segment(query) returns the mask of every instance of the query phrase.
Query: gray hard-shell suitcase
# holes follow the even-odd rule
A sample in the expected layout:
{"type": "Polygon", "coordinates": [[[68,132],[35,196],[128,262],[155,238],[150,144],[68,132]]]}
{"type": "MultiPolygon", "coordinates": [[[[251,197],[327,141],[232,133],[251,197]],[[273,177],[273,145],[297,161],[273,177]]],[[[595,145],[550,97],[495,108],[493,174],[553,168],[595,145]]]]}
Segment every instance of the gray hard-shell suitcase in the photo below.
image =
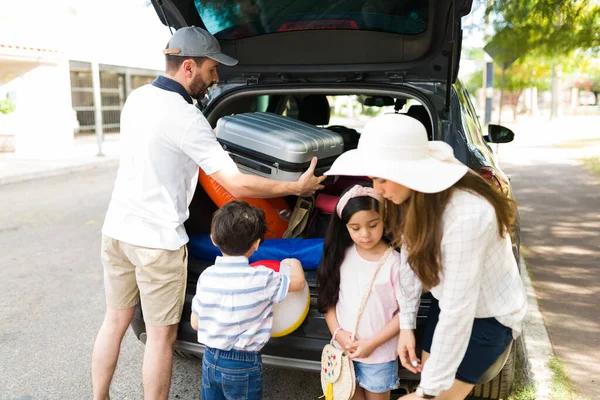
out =
{"type": "Polygon", "coordinates": [[[222,117],[217,123],[215,131],[218,140],[243,172],[279,180],[297,180],[308,167],[313,156],[319,157],[315,172],[316,175],[321,175],[328,170],[335,159],[342,153],[344,148],[343,137],[338,133],[290,118],[267,112],[254,112],[222,117]]]}

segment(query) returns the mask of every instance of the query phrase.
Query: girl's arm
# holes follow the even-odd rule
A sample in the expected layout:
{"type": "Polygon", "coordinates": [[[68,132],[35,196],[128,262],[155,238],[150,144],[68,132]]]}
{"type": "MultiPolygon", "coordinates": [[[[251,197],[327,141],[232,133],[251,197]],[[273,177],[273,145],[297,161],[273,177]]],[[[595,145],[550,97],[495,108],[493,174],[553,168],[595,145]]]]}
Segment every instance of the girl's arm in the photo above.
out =
{"type": "Polygon", "coordinates": [[[337,314],[335,308],[336,307],[330,307],[325,314],[325,320],[330,331],[332,335],[339,326],[339,324],[337,320],[337,314]]]}
{"type": "Polygon", "coordinates": [[[337,319],[337,315],[335,307],[330,307],[325,314],[325,319],[328,327],[332,336],[337,331],[335,339],[340,345],[344,350],[348,350],[352,344],[351,333],[344,330],[340,326],[337,319]]]}
{"type": "Polygon", "coordinates": [[[374,337],[367,339],[362,339],[354,342],[350,350],[350,354],[351,358],[363,358],[367,357],[378,347],[398,335],[400,331],[399,324],[399,316],[397,313],[387,325],[374,337]]]}

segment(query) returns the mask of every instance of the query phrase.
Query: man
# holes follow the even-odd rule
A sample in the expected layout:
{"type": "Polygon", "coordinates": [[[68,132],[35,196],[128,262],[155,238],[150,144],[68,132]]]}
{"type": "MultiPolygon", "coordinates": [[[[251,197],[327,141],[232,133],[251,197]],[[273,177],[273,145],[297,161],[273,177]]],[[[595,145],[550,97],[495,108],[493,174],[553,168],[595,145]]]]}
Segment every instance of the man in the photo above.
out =
{"type": "Polygon", "coordinates": [[[123,109],[121,119],[121,158],[114,189],[104,223],[101,255],[103,263],[107,310],[94,347],[92,369],[94,400],[109,399],[109,388],[119,355],[121,341],[132,319],[136,304],[141,300],[147,334],[143,368],[143,385],[146,399],[167,399],[171,380],[172,350],[184,303],[187,272],[187,235],[183,224],[189,215],[188,208],[197,184],[198,166],[236,197],[273,197],[309,194],[321,189],[323,177],[314,177],[315,159],[297,182],[272,180],[240,173],[235,164],[218,143],[210,125],[192,100],[202,98],[209,87],[218,82],[217,68],[219,64],[231,66],[238,64],[236,60],[222,53],[218,42],[208,31],[195,27],[186,27],[175,32],[164,51],[166,59],[166,74],[131,93],[123,109]]]}

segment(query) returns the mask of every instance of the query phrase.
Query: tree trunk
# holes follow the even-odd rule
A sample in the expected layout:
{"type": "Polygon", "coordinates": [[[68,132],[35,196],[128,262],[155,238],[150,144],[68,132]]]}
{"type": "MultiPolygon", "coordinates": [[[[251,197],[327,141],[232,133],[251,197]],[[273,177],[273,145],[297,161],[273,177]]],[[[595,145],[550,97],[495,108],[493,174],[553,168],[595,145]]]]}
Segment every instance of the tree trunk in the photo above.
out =
{"type": "Polygon", "coordinates": [[[516,122],[517,122],[517,112],[519,99],[523,91],[522,87],[521,89],[520,89],[516,92],[513,93],[514,98],[513,105],[513,121],[516,122]]]}

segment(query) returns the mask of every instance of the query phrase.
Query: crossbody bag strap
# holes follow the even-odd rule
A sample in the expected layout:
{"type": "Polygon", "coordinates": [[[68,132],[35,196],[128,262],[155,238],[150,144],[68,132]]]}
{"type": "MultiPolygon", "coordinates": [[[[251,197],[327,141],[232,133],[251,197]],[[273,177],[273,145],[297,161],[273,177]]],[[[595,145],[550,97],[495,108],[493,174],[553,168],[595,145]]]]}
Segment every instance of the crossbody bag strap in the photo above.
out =
{"type": "Polygon", "coordinates": [[[376,277],[379,271],[385,263],[393,249],[392,247],[389,247],[382,256],[376,269],[364,295],[362,299],[361,303],[357,317],[356,323],[352,335],[352,341],[354,341],[355,337],[358,327],[360,319],[366,307],[366,304],[376,277]]]}

